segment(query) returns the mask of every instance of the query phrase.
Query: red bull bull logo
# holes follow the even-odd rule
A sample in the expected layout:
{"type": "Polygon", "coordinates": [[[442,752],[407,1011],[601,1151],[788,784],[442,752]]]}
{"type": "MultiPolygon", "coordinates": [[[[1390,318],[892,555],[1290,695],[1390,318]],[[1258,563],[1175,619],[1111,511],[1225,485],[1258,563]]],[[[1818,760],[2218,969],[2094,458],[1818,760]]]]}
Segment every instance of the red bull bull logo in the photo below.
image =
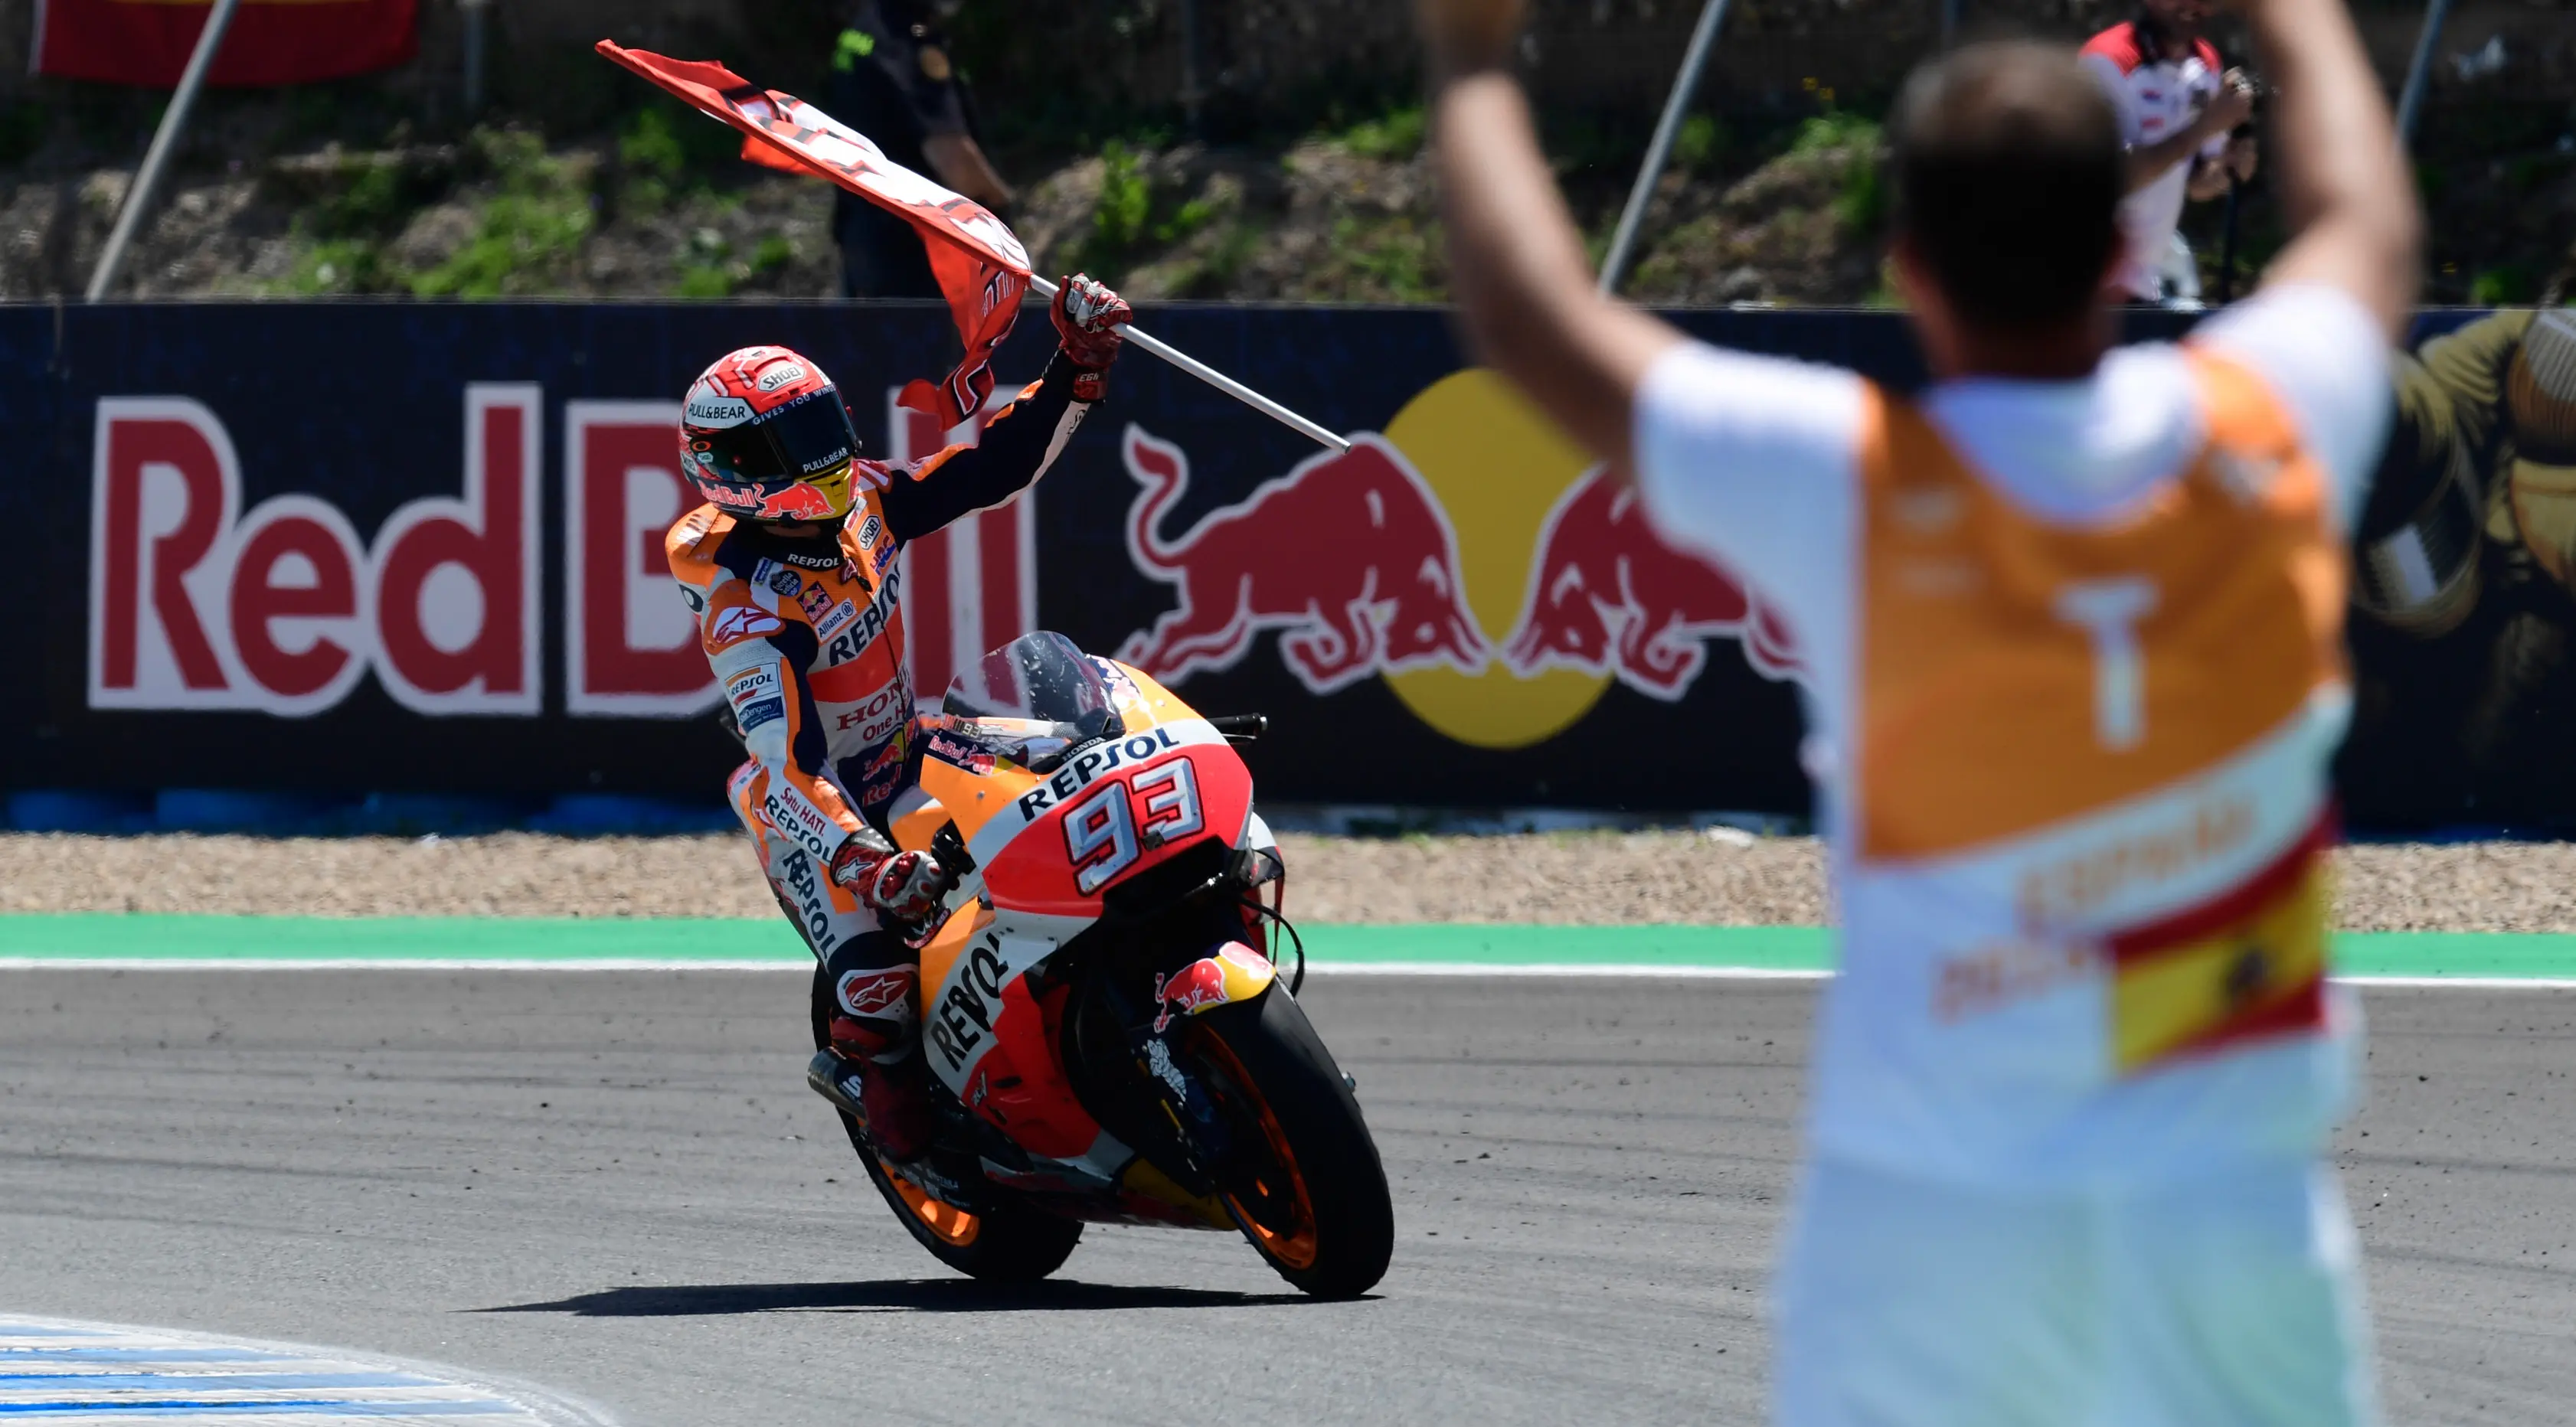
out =
{"type": "Polygon", "coordinates": [[[1278,631],[1282,658],[1313,693],[1328,694],[1366,676],[1443,664],[1469,673],[1487,664],[1487,643],[1462,601],[1455,536],[1441,505],[1415,471],[1382,438],[1360,435],[1347,452],[1322,454],[1258,488],[1247,501],[1211,514],[1179,538],[1166,541],[1158,526],[1189,483],[1186,454],[1131,424],[1122,443],[1127,470],[1146,489],[1131,512],[1127,545],[1137,568],[1177,588],[1175,610],[1129,640],[1119,657],[1167,682],[1239,662],[1263,631],[1278,631]]]}
{"type": "Polygon", "coordinates": [[[1187,453],[1133,425],[1121,443],[1127,471],[1142,487],[1129,517],[1128,544],[1136,569],[1174,588],[1176,607],[1127,641],[1119,656],[1168,683],[1237,664],[1267,631],[1277,634],[1281,662],[1317,695],[1374,675],[1382,678],[1414,714],[1452,738],[1480,747],[1519,748],[1543,741],[1580,722],[1614,680],[1657,700],[1681,700],[1706,668],[1709,639],[1739,640],[1751,666],[1772,678],[1795,675],[1797,658],[1787,629],[1727,572],[1661,541],[1632,493],[1608,479],[1492,372],[1456,372],[1414,397],[1380,433],[1356,435],[1349,453],[1318,455],[1175,535],[1163,527],[1190,480],[1187,453]]]}
{"type": "Polygon", "coordinates": [[[1772,678],[1794,676],[1796,659],[1785,626],[1729,574],[1705,560],[1673,548],[1654,530],[1635,491],[1594,472],[1579,479],[1548,514],[1529,584],[1528,602],[1504,657],[1522,675],[1555,665],[1614,676],[1641,694],[1677,702],[1705,667],[1707,639],[1739,638],[1747,661],[1772,678]]]}
{"type": "Polygon", "coordinates": [[[1160,1008],[1153,1026],[1155,1033],[1162,1034],[1175,1018],[1227,1003],[1228,991],[1223,970],[1212,957],[1198,961],[1170,976],[1157,973],[1155,995],[1160,1008]]]}

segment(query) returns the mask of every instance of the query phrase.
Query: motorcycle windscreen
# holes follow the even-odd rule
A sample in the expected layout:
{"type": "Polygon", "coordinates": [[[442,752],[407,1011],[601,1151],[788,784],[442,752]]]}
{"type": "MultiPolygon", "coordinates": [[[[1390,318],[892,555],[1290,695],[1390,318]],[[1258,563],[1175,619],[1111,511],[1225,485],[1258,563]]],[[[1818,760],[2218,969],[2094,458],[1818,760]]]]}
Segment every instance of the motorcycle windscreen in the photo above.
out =
{"type": "Polygon", "coordinates": [[[946,693],[942,708],[951,715],[968,718],[1025,720],[1071,726],[1073,742],[1109,737],[1120,730],[1110,688],[1097,665],[1063,634],[1040,630],[1021,637],[987,655],[955,678],[946,693]]]}

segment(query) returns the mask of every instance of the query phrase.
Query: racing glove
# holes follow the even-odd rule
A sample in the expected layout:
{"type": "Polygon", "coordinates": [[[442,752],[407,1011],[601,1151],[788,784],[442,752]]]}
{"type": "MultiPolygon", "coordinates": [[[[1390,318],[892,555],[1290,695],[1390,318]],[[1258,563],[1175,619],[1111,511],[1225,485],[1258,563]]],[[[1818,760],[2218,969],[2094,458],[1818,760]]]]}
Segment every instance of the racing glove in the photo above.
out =
{"type": "Polygon", "coordinates": [[[1106,373],[1119,354],[1126,336],[1118,329],[1132,320],[1132,308],[1113,289],[1079,272],[1064,278],[1050,311],[1064,354],[1079,370],[1073,392],[1079,401],[1096,402],[1105,394],[1106,373]]]}
{"type": "Polygon", "coordinates": [[[957,884],[954,876],[932,855],[916,851],[897,852],[870,828],[848,836],[831,858],[830,873],[833,882],[854,892],[888,922],[910,933],[919,931],[939,905],[940,898],[957,884]]]}

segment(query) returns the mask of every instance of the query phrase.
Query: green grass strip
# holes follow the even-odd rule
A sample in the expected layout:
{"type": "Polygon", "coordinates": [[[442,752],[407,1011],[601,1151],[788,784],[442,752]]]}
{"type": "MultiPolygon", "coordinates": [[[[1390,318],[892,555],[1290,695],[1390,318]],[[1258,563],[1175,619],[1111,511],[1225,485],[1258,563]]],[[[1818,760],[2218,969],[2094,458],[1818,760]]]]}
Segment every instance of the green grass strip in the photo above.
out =
{"type": "Polygon", "coordinates": [[[2576,978],[2576,935],[2527,933],[2392,932],[2349,932],[2336,935],[2333,948],[2336,974],[2354,976],[2525,978],[2576,978]]]}
{"type": "Polygon", "coordinates": [[[1334,925],[1299,927],[1313,964],[1474,964],[1520,966],[1664,966],[1694,968],[1738,968],[1774,971],[1819,971],[1831,966],[1832,942],[1826,929],[1808,927],[1568,926],[1434,924],[1430,925],[1334,925]]]}
{"type": "MultiPolygon", "coordinates": [[[[79,913],[0,915],[0,960],[157,961],[485,961],[535,964],[615,961],[802,964],[809,955],[785,923],[768,919],[331,918],[79,913]]],[[[1831,935],[1823,929],[1674,926],[1570,927],[1450,924],[1401,926],[1333,925],[1302,928],[1313,964],[1558,966],[1656,966],[1791,971],[1824,970],[1831,964],[1831,935]]],[[[2483,933],[2344,933],[2336,938],[2336,968],[2344,975],[2424,977],[2576,978],[2576,935],[2483,933]]]]}

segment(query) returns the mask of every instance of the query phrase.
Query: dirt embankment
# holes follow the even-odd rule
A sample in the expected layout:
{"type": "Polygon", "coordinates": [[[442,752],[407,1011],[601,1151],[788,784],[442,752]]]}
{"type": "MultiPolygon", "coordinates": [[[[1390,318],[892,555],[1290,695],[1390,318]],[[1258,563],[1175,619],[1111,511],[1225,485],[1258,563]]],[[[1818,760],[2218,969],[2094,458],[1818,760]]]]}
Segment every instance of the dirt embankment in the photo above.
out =
{"type": "MultiPolygon", "coordinates": [[[[565,0],[494,9],[489,106],[472,125],[460,106],[463,30],[457,6],[424,6],[421,58],[389,73],[283,90],[209,92],[130,274],[131,292],[152,296],[824,296],[836,286],[827,189],[740,165],[731,132],[693,117],[589,52],[601,32],[665,54],[723,56],[757,79],[817,98],[829,93],[835,6],[730,6],[718,0],[565,0]]],[[[960,12],[954,59],[977,82],[987,139],[1024,200],[1012,217],[1047,268],[1086,267],[1147,297],[1415,302],[1445,295],[1406,7],[1369,0],[1242,0],[1199,7],[1197,64],[1185,65],[1182,8],[1159,0],[1023,0],[960,12]]],[[[1885,297],[1875,258],[1883,227],[1871,123],[1903,70],[1936,47],[1939,9],[1916,0],[1737,0],[1653,217],[1630,291],[1659,303],[1858,303],[1885,297]]],[[[2415,160],[2433,222],[2430,300],[2516,303],[2562,296],[2576,277],[2576,141],[2565,99],[2576,80],[2576,36],[2561,0],[2465,0],[2446,28],[2415,160]]],[[[0,299],[80,292],[159,113],[156,93],[28,75],[33,0],[0,0],[0,299]]],[[[1653,0],[1539,0],[1524,58],[1552,159],[1596,248],[1604,245],[1698,5],[1653,0]]],[[[1960,7],[1965,25],[2076,38],[2124,16],[2124,0],[1978,0],[1960,7]]],[[[2410,54],[2422,7],[2402,0],[2356,0],[2367,43],[2392,84],[2410,54]]],[[[2256,264],[2278,245],[2280,224],[2259,182],[2242,216],[2243,257],[2256,264]]],[[[2197,210],[2186,231],[2213,256],[2221,224],[2217,204],[2197,210]]]]}
{"type": "MultiPolygon", "coordinates": [[[[453,142],[414,142],[400,127],[380,146],[323,145],[179,174],[129,264],[131,291],[146,297],[238,297],[343,295],[640,297],[825,296],[837,290],[829,187],[739,165],[715,128],[646,108],[616,136],[551,146],[533,130],[481,129],[453,142]]],[[[1153,134],[1052,163],[1024,182],[1013,221],[1043,271],[1093,271],[1140,299],[1438,302],[1447,289],[1420,109],[1405,108],[1278,146],[1214,146],[1153,134]]],[[[1659,302],[1858,302],[1875,290],[1878,211],[1872,178],[1877,126],[1843,115],[1781,137],[1777,159],[1733,150],[1712,122],[1695,126],[1658,200],[1633,292],[1659,302]]],[[[103,247],[129,180],[121,168],[76,166],[47,176],[0,174],[0,298],[41,298],[80,290],[103,247]]],[[[1612,166],[1576,152],[1566,160],[1589,222],[1605,234],[1616,213],[1612,166]]]]}
{"type": "MultiPolygon", "coordinates": [[[[771,917],[776,909],[740,836],[575,839],[516,833],[451,839],[282,839],[185,835],[115,838],[54,834],[0,834],[0,914],[80,911],[350,916],[771,917]]],[[[1285,836],[1291,917],[1318,923],[1425,923],[1813,925],[1827,920],[1822,852],[1815,840],[1653,832],[1370,839],[1285,836]]],[[[2340,922],[2351,930],[2576,932],[2576,844],[2363,845],[2340,852],[2340,922]]]]}
{"type": "MultiPolygon", "coordinates": [[[[556,36],[508,33],[499,104],[478,128],[460,122],[447,80],[410,71],[329,85],[210,95],[129,272],[130,291],[143,296],[815,297],[837,288],[828,188],[741,165],[735,139],[556,36]]],[[[1421,109],[1398,7],[1225,5],[1199,78],[1207,101],[1195,130],[1182,113],[1171,6],[1032,1],[1012,22],[963,21],[958,53],[981,84],[991,148],[1022,197],[1010,216],[1044,269],[1087,269],[1146,299],[1431,302],[1447,295],[1421,109]]],[[[1931,8],[1892,0],[1742,0],[1650,214],[1628,293],[1659,304],[1860,304],[1890,300],[1877,260],[1886,228],[1875,121],[1895,76],[1933,45],[1931,8]]],[[[2564,98],[2576,76],[2576,32],[2518,1],[2478,0],[2455,19],[2414,159],[2433,222],[2429,301],[2486,304],[2557,300],[2576,284],[2576,136],[2564,98]]],[[[39,80],[0,84],[0,299],[65,295],[84,287],[154,119],[143,92],[39,80]]],[[[1529,64],[1550,157],[1595,250],[1605,249],[1694,5],[1542,4],[1529,64]]],[[[788,88],[829,92],[805,26],[717,40],[693,30],[715,12],[692,0],[686,14],[636,19],[682,53],[709,44],[788,88]]],[[[2113,0],[1987,0],[1970,18],[2074,37],[2117,15],[2113,0]]],[[[2281,220],[2260,180],[2242,207],[2239,250],[2249,272],[2279,246],[2281,220]]],[[[2363,15],[2383,62],[2403,63],[2414,10],[2363,15]]],[[[2206,204],[2185,222],[2214,282],[2223,205],[2206,204]]]]}
{"type": "MultiPolygon", "coordinates": [[[[837,283],[837,255],[829,238],[830,193],[819,184],[752,176],[722,187],[694,180],[672,126],[656,114],[619,138],[552,147],[530,130],[477,130],[455,143],[413,143],[398,131],[384,147],[349,148],[334,144],[177,176],[136,247],[127,272],[133,294],[152,297],[275,297],[380,294],[432,297],[825,295],[837,283]]],[[[0,298],[44,297],[80,290],[103,247],[129,180],[122,169],[101,168],[40,181],[0,182],[0,298]]]]}

